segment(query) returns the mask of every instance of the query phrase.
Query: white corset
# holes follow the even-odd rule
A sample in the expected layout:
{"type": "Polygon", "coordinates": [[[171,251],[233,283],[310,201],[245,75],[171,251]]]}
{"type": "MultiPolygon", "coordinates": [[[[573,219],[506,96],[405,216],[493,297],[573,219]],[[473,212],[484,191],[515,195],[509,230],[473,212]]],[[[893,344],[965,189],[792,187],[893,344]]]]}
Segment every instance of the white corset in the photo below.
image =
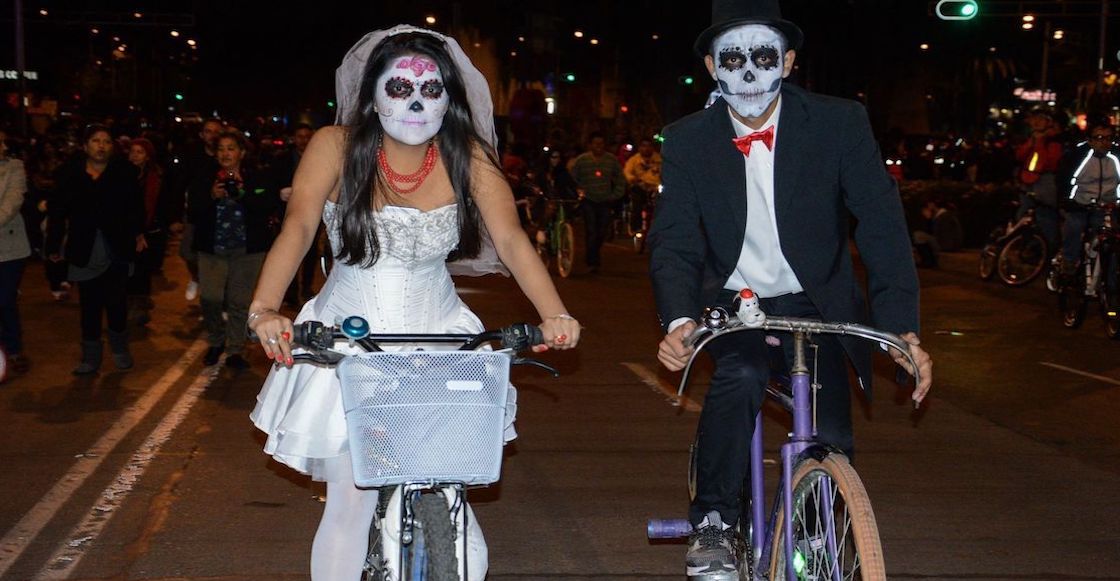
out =
{"type": "MultiPolygon", "coordinates": [[[[367,317],[374,332],[431,332],[454,325],[461,313],[460,304],[445,262],[448,254],[456,248],[459,239],[457,205],[451,204],[427,212],[400,206],[387,206],[375,213],[375,229],[380,247],[379,259],[371,266],[347,265],[337,260],[316,302],[315,309],[320,319],[329,323],[338,318],[356,314],[367,317]]],[[[324,208],[323,217],[333,251],[336,255],[341,245],[339,206],[328,201],[324,208]]]]}

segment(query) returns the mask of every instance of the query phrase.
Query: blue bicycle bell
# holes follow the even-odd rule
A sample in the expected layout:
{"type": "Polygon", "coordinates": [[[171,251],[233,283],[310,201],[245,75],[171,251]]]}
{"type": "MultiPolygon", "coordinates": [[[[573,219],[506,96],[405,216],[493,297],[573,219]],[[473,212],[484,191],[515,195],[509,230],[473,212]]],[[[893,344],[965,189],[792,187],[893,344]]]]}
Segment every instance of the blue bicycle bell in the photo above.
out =
{"type": "Polygon", "coordinates": [[[350,316],[343,320],[341,326],[341,330],[350,340],[359,340],[367,337],[370,333],[370,325],[363,317],[357,316],[350,316]]]}

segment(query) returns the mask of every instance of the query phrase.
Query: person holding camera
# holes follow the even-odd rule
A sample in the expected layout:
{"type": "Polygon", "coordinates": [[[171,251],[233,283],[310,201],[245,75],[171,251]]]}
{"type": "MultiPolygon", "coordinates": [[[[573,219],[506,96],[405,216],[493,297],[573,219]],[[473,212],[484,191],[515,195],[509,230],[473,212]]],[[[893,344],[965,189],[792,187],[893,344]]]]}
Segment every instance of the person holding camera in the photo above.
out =
{"type": "Polygon", "coordinates": [[[280,204],[278,193],[262,172],[257,172],[243,164],[247,149],[245,139],[237,132],[224,132],[217,138],[216,157],[220,168],[214,176],[200,176],[190,189],[189,211],[194,230],[193,249],[199,256],[200,299],[209,346],[203,361],[208,366],[216,364],[225,351],[227,365],[236,371],[249,367],[242,354],[245,341],[248,309],[257,276],[273,240],[273,232],[270,222],[280,204]]]}

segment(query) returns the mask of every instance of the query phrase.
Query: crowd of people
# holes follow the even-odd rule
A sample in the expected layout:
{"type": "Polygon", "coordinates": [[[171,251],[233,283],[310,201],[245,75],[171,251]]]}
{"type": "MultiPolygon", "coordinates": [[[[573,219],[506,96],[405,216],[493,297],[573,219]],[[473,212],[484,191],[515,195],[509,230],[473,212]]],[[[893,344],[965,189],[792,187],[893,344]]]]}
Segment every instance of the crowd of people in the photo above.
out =
{"type": "MultiPolygon", "coordinates": [[[[89,376],[100,370],[106,342],[115,368],[128,370],[134,364],[129,345],[130,327],[151,321],[153,278],[162,274],[171,239],[179,238],[178,256],[186,265],[190,280],[182,281],[187,301],[199,300],[209,345],[203,362],[213,366],[225,352],[225,365],[238,370],[249,365],[243,354],[247,308],[263,258],[278,233],[295,169],[315,130],[307,124],[295,124],[280,149],[273,135],[251,144],[236,124],[214,118],[201,122],[193,139],[183,139],[156,128],[93,123],[83,127],[61,125],[49,133],[21,141],[0,130],[0,327],[10,372],[25,373],[30,364],[23,350],[18,298],[20,284],[34,284],[22,276],[28,260],[41,260],[52,298],[58,302],[69,301],[73,284],[79,291],[81,356],[72,373],[89,376]]],[[[318,246],[309,254],[298,284],[293,284],[286,299],[293,305],[313,294],[312,283],[322,250],[318,246]]]]}

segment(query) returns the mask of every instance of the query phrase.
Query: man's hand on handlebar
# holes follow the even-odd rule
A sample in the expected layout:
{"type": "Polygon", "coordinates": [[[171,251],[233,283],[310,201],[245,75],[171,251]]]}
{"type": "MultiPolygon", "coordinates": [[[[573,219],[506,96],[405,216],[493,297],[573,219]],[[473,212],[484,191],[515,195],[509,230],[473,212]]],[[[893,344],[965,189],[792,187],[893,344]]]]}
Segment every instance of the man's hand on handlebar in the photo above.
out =
{"type": "Polygon", "coordinates": [[[292,335],[293,329],[292,320],[273,310],[266,310],[250,314],[249,327],[256,335],[268,358],[278,363],[291,367],[294,362],[292,354],[292,335]]]}
{"type": "MultiPolygon", "coordinates": [[[[912,393],[912,398],[916,403],[920,403],[928,393],[932,384],[932,360],[929,354],[920,347],[920,339],[915,333],[909,332],[899,336],[910,345],[910,352],[918,366],[921,380],[912,393]]],[[[908,359],[900,352],[893,347],[889,349],[892,359],[913,376],[914,371],[908,359]]]]}
{"type": "Polygon", "coordinates": [[[663,338],[659,345],[658,352],[658,359],[669,371],[678,371],[684,368],[692,354],[694,348],[684,345],[684,339],[692,334],[698,325],[693,321],[688,321],[675,328],[663,338]]]}

